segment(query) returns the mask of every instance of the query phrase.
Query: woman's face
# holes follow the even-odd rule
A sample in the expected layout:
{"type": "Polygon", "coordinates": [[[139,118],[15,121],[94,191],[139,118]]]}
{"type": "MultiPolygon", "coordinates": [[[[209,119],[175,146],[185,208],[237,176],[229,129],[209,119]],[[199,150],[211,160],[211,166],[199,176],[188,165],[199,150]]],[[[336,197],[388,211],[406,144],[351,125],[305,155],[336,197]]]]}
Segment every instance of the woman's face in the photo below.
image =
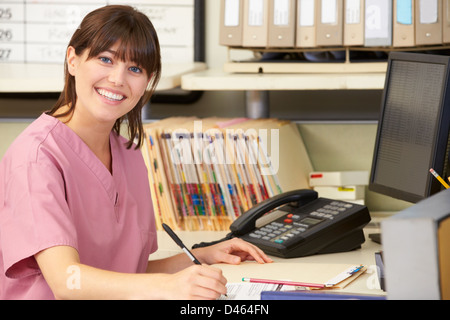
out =
{"type": "Polygon", "coordinates": [[[135,107],[138,102],[145,92],[150,79],[145,70],[131,61],[123,61],[117,58],[115,53],[118,46],[118,43],[108,50],[99,54],[98,56],[88,59],[89,50],[85,50],[80,56],[76,55],[74,47],[69,47],[67,54],[68,69],[70,74],[75,77],[77,100],[74,116],[81,115],[84,120],[113,125],[117,119],[126,114],[135,107]]]}

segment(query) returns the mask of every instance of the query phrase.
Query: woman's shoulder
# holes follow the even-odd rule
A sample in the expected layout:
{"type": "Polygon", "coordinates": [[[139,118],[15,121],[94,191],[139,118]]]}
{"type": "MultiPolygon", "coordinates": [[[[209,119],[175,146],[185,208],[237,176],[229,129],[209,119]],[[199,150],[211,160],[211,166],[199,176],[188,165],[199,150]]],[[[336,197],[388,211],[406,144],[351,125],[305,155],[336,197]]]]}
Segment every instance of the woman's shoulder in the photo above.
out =
{"type": "Polygon", "coordinates": [[[49,137],[54,128],[58,125],[59,120],[43,113],[19,134],[9,147],[4,156],[3,160],[9,159],[15,161],[31,161],[37,158],[37,154],[39,149],[49,137]]]}

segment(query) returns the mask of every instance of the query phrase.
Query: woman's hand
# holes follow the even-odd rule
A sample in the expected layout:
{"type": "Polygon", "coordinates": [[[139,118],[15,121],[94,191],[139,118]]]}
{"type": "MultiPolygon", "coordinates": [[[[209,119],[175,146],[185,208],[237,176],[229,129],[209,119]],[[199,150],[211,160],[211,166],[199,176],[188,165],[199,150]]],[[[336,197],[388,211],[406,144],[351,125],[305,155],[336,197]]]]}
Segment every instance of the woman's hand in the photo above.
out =
{"type": "Polygon", "coordinates": [[[243,261],[252,260],[256,261],[261,264],[273,262],[261,249],[239,238],[234,238],[208,247],[200,248],[193,250],[194,255],[203,263],[210,264],[223,263],[234,264],[238,264],[243,261]]]}
{"type": "Polygon", "coordinates": [[[164,275],[168,278],[164,281],[159,283],[163,285],[159,291],[163,294],[163,298],[178,300],[214,300],[227,293],[226,285],[226,281],[220,269],[205,265],[193,265],[172,275],[164,275]]]}

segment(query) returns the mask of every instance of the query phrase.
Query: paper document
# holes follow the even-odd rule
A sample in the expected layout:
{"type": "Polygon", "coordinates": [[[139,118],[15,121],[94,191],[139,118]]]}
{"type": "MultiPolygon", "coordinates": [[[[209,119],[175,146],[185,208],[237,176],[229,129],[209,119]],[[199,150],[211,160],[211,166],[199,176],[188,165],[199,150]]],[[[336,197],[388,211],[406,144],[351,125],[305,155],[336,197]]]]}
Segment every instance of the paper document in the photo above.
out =
{"type": "Polygon", "coordinates": [[[293,286],[286,286],[275,284],[254,283],[242,282],[237,283],[227,283],[227,296],[222,296],[219,300],[261,300],[261,292],[266,291],[291,291],[297,288],[293,286]]]}

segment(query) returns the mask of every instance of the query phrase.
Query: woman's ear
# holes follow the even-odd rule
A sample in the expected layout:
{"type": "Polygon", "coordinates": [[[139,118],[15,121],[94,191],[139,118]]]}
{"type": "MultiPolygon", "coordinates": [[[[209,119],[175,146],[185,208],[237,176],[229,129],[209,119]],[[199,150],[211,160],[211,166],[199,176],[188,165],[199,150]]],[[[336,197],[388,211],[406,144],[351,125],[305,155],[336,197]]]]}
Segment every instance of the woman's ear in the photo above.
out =
{"type": "Polygon", "coordinates": [[[75,48],[74,48],[71,46],[69,46],[66,53],[66,58],[68,69],[68,73],[69,71],[70,75],[75,76],[75,71],[77,56],[75,52],[75,48]]]}

